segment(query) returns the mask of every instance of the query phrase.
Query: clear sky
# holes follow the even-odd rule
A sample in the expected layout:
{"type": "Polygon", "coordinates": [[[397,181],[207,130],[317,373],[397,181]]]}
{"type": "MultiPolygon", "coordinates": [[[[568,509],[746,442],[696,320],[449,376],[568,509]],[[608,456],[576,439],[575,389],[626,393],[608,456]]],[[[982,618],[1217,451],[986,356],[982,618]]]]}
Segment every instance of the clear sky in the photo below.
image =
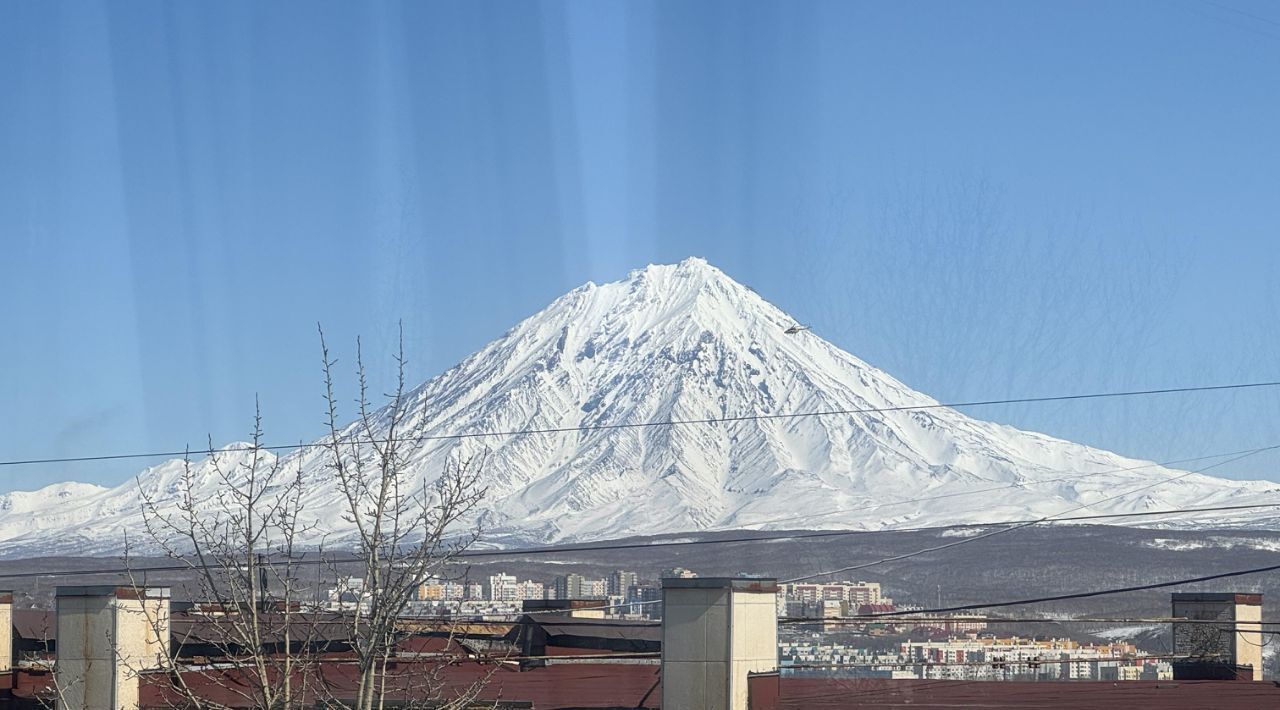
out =
{"type": "MultiPolygon", "coordinates": [[[[1116,2],[380,2],[6,2],[0,10],[0,459],[86,455],[200,446],[245,438],[257,392],[272,443],[315,438],[323,421],[315,323],[321,320],[348,364],[358,333],[371,353],[386,355],[402,318],[415,382],[438,373],[582,281],[614,281],[635,267],[699,254],[843,347],[941,401],[1280,379],[1280,5],[1249,0],[1116,2]]],[[[973,410],[969,413],[1162,461],[1280,443],[1280,391],[973,410]]],[[[0,490],[67,479],[119,483],[142,462],[2,468],[0,490]]],[[[1254,458],[1217,473],[1280,480],[1280,456],[1254,458]]],[[[383,357],[373,372],[381,386],[389,369],[383,357]]]]}

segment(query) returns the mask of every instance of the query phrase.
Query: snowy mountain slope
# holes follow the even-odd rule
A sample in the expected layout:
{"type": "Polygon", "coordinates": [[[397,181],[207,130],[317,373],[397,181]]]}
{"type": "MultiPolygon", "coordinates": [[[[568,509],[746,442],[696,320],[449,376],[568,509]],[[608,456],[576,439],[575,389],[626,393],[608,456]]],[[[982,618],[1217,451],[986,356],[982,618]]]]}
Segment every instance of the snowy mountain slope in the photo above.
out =
{"type": "MultiPolygon", "coordinates": [[[[808,332],[786,335],[791,318],[699,258],[675,265],[649,266],[616,283],[578,287],[410,395],[412,422],[423,436],[558,428],[571,431],[428,441],[412,458],[416,476],[431,479],[449,456],[466,456],[486,450],[486,527],[498,541],[549,542],[728,528],[883,528],[1055,515],[1092,502],[1083,514],[1280,501],[1280,485],[1231,481],[1170,470],[1051,437],[977,420],[947,408],[799,417],[791,413],[931,406],[935,401],[808,332]],[[637,427],[637,423],[731,418],[766,415],[729,422],[637,427]],[[1111,500],[1112,496],[1165,480],[1169,483],[1111,500]],[[894,506],[896,500],[933,498],[894,506]]],[[[0,551],[114,550],[123,527],[137,525],[139,483],[164,498],[182,464],[168,461],[111,490],[72,483],[0,497],[0,551]]],[[[300,464],[309,482],[308,509],[336,535],[338,496],[318,448],[290,456],[285,469],[300,464]]],[[[1196,520],[1202,523],[1275,526],[1276,511],[1196,520]]],[[[240,444],[220,454],[229,460],[246,455],[240,444]]],[[[200,471],[208,487],[217,486],[206,461],[200,471]]]]}
{"type": "MultiPolygon", "coordinates": [[[[180,484],[185,466],[183,460],[170,460],[144,470],[134,479],[112,488],[74,482],[53,484],[32,492],[14,492],[0,496],[0,550],[8,554],[89,554],[121,551],[126,530],[134,544],[138,542],[143,529],[141,507],[143,498],[166,502],[169,510],[180,494],[180,484]]],[[[233,474],[253,461],[249,444],[239,442],[223,447],[217,455],[191,462],[195,481],[194,494],[201,499],[212,499],[223,479],[219,471],[233,474]]],[[[256,459],[261,467],[276,461],[273,453],[261,451],[256,459]]]]}

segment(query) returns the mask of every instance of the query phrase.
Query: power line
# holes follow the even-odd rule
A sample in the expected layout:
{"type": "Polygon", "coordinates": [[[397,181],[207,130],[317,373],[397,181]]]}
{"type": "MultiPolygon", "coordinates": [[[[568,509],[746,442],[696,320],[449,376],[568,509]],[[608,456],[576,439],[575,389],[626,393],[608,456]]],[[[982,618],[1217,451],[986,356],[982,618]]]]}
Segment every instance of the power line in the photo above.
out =
{"type": "MultiPolygon", "coordinates": [[[[929,615],[895,617],[894,622],[911,623],[942,623],[1029,624],[1078,624],[1101,625],[1126,624],[1163,625],[1167,624],[1214,625],[1226,628],[1261,626],[1280,626],[1280,620],[1253,620],[1192,619],[1181,617],[1009,617],[972,615],[948,616],[929,615]]],[[[519,621],[481,619],[477,620],[463,620],[450,616],[401,616],[406,629],[419,630],[412,628],[419,623],[425,628],[441,621],[444,627],[494,626],[508,628],[519,621]]],[[[860,614],[837,617],[778,617],[777,622],[782,625],[824,624],[829,625],[864,625],[883,622],[877,616],[860,614]]],[[[567,619],[548,622],[558,626],[577,626],[591,628],[640,628],[661,626],[660,622],[567,619]]],[[[651,602],[634,602],[614,606],[634,606],[651,602]]],[[[564,613],[569,610],[530,610],[527,614],[533,611],[556,611],[564,613]]],[[[593,607],[585,610],[592,611],[605,607],[593,607]]],[[[916,615],[922,612],[905,612],[916,615]]]]}
{"type": "MultiPolygon", "coordinates": [[[[1123,588],[1049,597],[1038,599],[920,610],[909,612],[889,612],[867,615],[868,618],[899,616],[910,613],[945,613],[965,610],[1030,604],[1045,601],[1054,601],[1081,598],[1146,590],[1232,577],[1262,573],[1280,569],[1280,564],[1267,567],[1224,573],[1189,579],[1123,588]]],[[[870,563],[783,581],[779,583],[787,584],[814,577],[852,569],[858,569],[918,555],[930,551],[947,548],[1047,521],[1064,522],[1071,518],[1043,518],[1006,528],[975,538],[969,538],[953,543],[880,560],[870,563]]],[[[656,600],[647,602],[627,603],[598,608],[605,609],[642,606],[661,602],[656,600]]],[[[1248,454],[1215,465],[1223,465],[1255,453],[1280,447],[1272,446],[1258,449],[1248,454]]],[[[1112,516],[1084,516],[1089,518],[1108,517],[1132,517],[1146,514],[1142,513],[1129,513],[1112,516]]],[[[1103,502],[1151,487],[1145,486],[1098,502],[1103,502]]],[[[561,610],[538,610],[528,613],[548,613],[561,610]]],[[[1172,481],[1197,472],[1187,473],[1168,480],[1172,481]]],[[[1071,509],[1077,510],[1088,505],[1071,509]]]]}
{"type": "Polygon", "coordinates": [[[827,570],[784,580],[783,583],[793,583],[824,576],[863,569],[891,562],[898,561],[975,542],[1047,522],[1065,520],[1064,516],[1072,512],[1122,498],[1144,490],[1163,485],[1270,450],[1279,449],[1280,445],[1273,445],[1248,451],[1239,455],[1220,462],[1104,498],[1067,509],[1061,513],[1011,525],[1004,528],[975,536],[902,554],[884,558],[871,562],[852,565],[832,570],[827,570]]]}
{"type": "Polygon", "coordinates": [[[1129,472],[1152,468],[1162,468],[1204,460],[1257,452],[1256,448],[1160,462],[1153,462],[1131,467],[1116,468],[1052,478],[1012,483],[1007,485],[892,501],[824,512],[768,519],[746,523],[748,525],[769,525],[796,520],[811,520],[815,518],[910,504],[959,497],[1065,481],[1071,481],[1098,476],[1129,472]]]}
{"type": "MultiPolygon", "coordinates": [[[[1058,402],[1110,398],[1278,387],[1280,380],[1222,385],[1124,391],[1002,399],[996,399],[900,406],[826,410],[807,412],[749,414],[727,417],[585,425],[572,427],[535,428],[505,431],[472,432],[404,437],[415,442],[565,433],[608,430],[718,424],[754,421],[944,409],[981,406],[1058,402]]],[[[193,455],[211,455],[219,453],[219,449],[206,449],[66,457],[56,457],[0,461],[0,466],[14,466],[167,457],[187,457],[193,455]]],[[[313,442],[285,445],[271,445],[254,447],[266,451],[300,450],[333,446],[333,442],[313,442]]],[[[367,443],[391,443],[387,440],[369,439],[367,443]]]]}
{"type": "MultiPolygon", "coordinates": [[[[1246,631],[1260,631],[1251,627],[1280,626],[1280,620],[1258,620],[1254,621],[1202,619],[1191,619],[1179,617],[1001,617],[964,615],[966,616],[913,616],[895,617],[894,622],[917,624],[954,624],[983,623],[991,625],[1002,624],[1081,624],[1098,625],[1131,624],[1162,625],[1168,624],[1213,625],[1225,630],[1234,630],[1244,626],[1246,631]]],[[[467,633],[457,628],[490,627],[508,629],[519,624],[521,620],[468,619],[451,616],[403,616],[398,619],[397,626],[405,631],[423,633],[439,629],[450,630],[460,634],[467,633]]],[[[777,617],[777,623],[781,625],[820,625],[859,626],[884,622],[873,615],[854,615],[837,617],[777,617]]],[[[661,621],[596,620],[571,617],[546,622],[558,627],[607,628],[633,629],[661,627],[661,621]]],[[[659,601],[647,601],[586,608],[585,612],[662,603],[659,601]]],[[[512,615],[529,616],[547,613],[569,613],[570,610],[548,609],[523,611],[512,615]]],[[[348,617],[340,611],[331,611],[335,620],[321,623],[339,623],[348,617]]],[[[1280,633],[1280,629],[1274,632],[1261,628],[1262,633],[1280,633]]]]}
{"type": "Polygon", "coordinates": [[[1210,0],[1201,0],[1202,3],[1214,7],[1275,26],[1280,26],[1280,21],[1275,20],[1270,18],[1243,10],[1210,0]]]}
{"type": "MultiPolygon", "coordinates": [[[[859,619],[865,622],[883,618],[894,618],[909,617],[903,620],[911,621],[910,615],[943,614],[980,609],[998,608],[1096,597],[1166,588],[1176,586],[1265,573],[1280,570],[1280,564],[1146,584],[1016,600],[911,610],[906,610],[860,615],[859,619]]],[[[656,600],[644,602],[626,603],[589,608],[592,612],[627,607],[643,606],[662,602],[656,600]]],[[[565,613],[564,609],[550,609],[521,612],[507,615],[526,616],[549,613],[565,613]]],[[[16,575],[0,575],[4,577],[61,576],[75,573],[27,573],[16,575]]],[[[119,572],[156,571],[157,567],[144,570],[123,570],[119,572]]],[[[439,619],[468,623],[464,620],[449,617],[439,619]]],[[[1168,621],[1179,623],[1187,620],[1173,618],[1168,621]]],[[[1280,623],[1258,621],[1247,623],[1260,624],[1280,623]]],[[[431,617],[410,617],[419,620],[429,620],[431,617]]],[[[192,569],[191,565],[174,569],[192,569]]],[[[957,620],[975,620],[962,618],[957,620]]],[[[1220,620],[1213,623],[1225,623],[1220,620]]],[[[92,573],[103,573],[99,570],[92,573]]]]}
{"type": "MultiPolygon", "coordinates": [[[[586,544],[519,549],[481,550],[458,553],[454,558],[517,557],[557,554],[567,555],[576,553],[744,543],[763,541],[818,538],[893,533],[910,533],[1010,525],[1015,526],[981,536],[859,565],[855,569],[872,566],[962,544],[1034,524],[1049,522],[1077,522],[1081,521],[1264,509],[1280,507],[1278,502],[1274,503],[1173,509],[1075,516],[1060,515],[1032,520],[1013,520],[873,530],[850,530],[762,533],[709,540],[680,540],[665,542],[586,544]]],[[[216,566],[189,564],[159,565],[135,568],[107,568],[34,572],[0,573],[0,579],[138,574],[192,571],[216,566]]],[[[285,563],[268,562],[267,564],[291,564],[295,566],[357,564],[364,561],[358,557],[343,559],[318,557],[314,559],[299,558],[285,563]]],[[[1223,465],[1260,452],[1277,449],[1280,444],[1248,450],[1208,455],[1182,461],[1201,460],[1239,454],[1234,458],[1205,467],[1201,471],[1223,465]]],[[[842,568],[783,581],[789,583],[849,570],[842,568]]],[[[1164,464],[1151,464],[1138,468],[1167,465],[1178,462],[1172,461],[1164,464]]],[[[1171,481],[1196,472],[1189,472],[1167,480],[1171,481]]],[[[761,521],[753,524],[769,524],[777,521],[761,521]]],[[[639,606],[647,603],[641,602],[622,606],[639,606]]],[[[1122,497],[1136,491],[1130,491],[1115,497],[1122,497]]]]}
{"type": "MultiPolygon", "coordinates": [[[[556,660],[570,663],[584,660],[623,659],[628,660],[659,659],[662,652],[649,652],[640,651],[563,655],[505,655],[476,653],[456,654],[445,652],[423,653],[412,653],[400,652],[388,656],[389,661],[410,662],[434,659],[446,661],[453,664],[472,662],[481,662],[500,663],[533,660],[556,660]]],[[[353,665],[359,662],[355,659],[347,657],[324,657],[318,663],[327,666],[353,665]]],[[[182,669],[188,672],[204,672],[228,669],[204,664],[181,663],[182,669]]]]}
{"type": "MultiPolygon", "coordinates": [[[[708,540],[682,540],[663,542],[608,544],[504,550],[484,550],[460,553],[454,558],[492,557],[519,557],[549,554],[568,555],[572,553],[747,543],[751,542],[900,533],[916,533],[1028,523],[1044,522],[1040,520],[999,521],[877,530],[848,530],[764,533],[756,535],[708,540]]],[[[217,565],[177,564],[127,568],[107,568],[9,573],[0,572],[0,579],[137,574],[190,571],[218,567],[217,565]]],[[[1280,502],[1261,504],[1166,509],[1162,510],[1060,517],[1047,522],[1072,522],[1124,518],[1157,517],[1168,515],[1187,515],[1198,513],[1280,508],[1280,502]]],[[[267,566],[283,566],[290,564],[296,566],[357,564],[365,561],[355,556],[343,559],[302,557],[288,562],[266,561],[267,566]]],[[[627,607],[643,603],[619,605],[627,607]]]]}
{"type": "MultiPolygon", "coordinates": [[[[1131,655],[1084,658],[1057,658],[1049,657],[1027,658],[999,658],[983,661],[902,661],[810,663],[779,664],[779,669],[808,669],[914,667],[969,667],[1043,665],[1048,666],[1065,664],[1155,660],[1185,660],[1192,657],[1181,655],[1148,655],[1137,654],[1131,655]]],[[[1196,659],[1216,658],[1218,656],[1195,656],[1196,659]]],[[[996,649],[983,649],[989,652],[996,652],[996,649]]],[[[1056,649],[1044,649],[1049,652],[1056,649]]]]}
{"type": "MultiPolygon", "coordinates": [[[[520,620],[496,620],[486,619],[472,620],[462,619],[452,616],[400,616],[397,621],[397,627],[410,632],[418,633],[435,631],[437,626],[445,630],[461,627],[491,626],[508,629],[519,624],[520,620]]],[[[635,629],[640,628],[655,628],[662,625],[658,621],[632,621],[623,619],[601,620],[584,619],[579,616],[545,622],[549,625],[561,627],[610,628],[635,629]]],[[[560,613],[568,613],[574,610],[565,609],[561,610],[531,610],[519,613],[523,616],[538,612],[554,611],[560,613]]],[[[578,611],[595,611],[604,607],[591,607],[578,611]]],[[[638,602],[634,604],[624,604],[621,606],[632,606],[642,604],[638,602]]],[[[459,631],[455,633],[466,633],[459,631]]]]}
{"type": "Polygon", "coordinates": [[[981,603],[908,611],[882,612],[863,616],[870,618],[899,617],[909,614],[943,614],[962,611],[1019,606],[1049,602],[1089,598],[1157,589],[1229,578],[1259,574],[1280,570],[1280,564],[1273,565],[1147,584],[1025,599],[986,603],[981,603]]]}
{"type": "Polygon", "coordinates": [[[1203,11],[1190,5],[1184,6],[1185,10],[1202,18],[1209,19],[1232,28],[1252,33],[1273,40],[1280,39],[1280,35],[1258,24],[1259,22],[1274,26],[1280,24],[1270,18],[1209,0],[1199,0],[1207,8],[1213,8],[1231,13],[1239,17],[1234,18],[1223,15],[1210,9],[1203,11]],[[1243,21],[1239,18],[1246,18],[1256,21],[1252,23],[1243,21]]]}
{"type": "MultiPolygon", "coordinates": [[[[1092,625],[1135,624],[1161,625],[1168,624],[1212,625],[1222,630],[1241,630],[1248,632],[1279,633],[1260,628],[1264,626],[1280,626],[1280,620],[1254,620],[1191,619],[1180,617],[1023,617],[961,616],[913,616],[927,612],[905,610],[899,613],[910,616],[895,616],[892,621],[915,624],[945,623],[960,624],[970,623],[1003,624],[1088,624],[1092,625]]],[[[398,626],[407,631],[418,633],[429,632],[437,626],[452,630],[461,627],[481,627],[486,626],[507,629],[519,624],[521,620],[466,619],[455,616],[406,616],[399,619],[398,626]]],[[[784,625],[862,626],[883,622],[883,613],[838,617],[777,617],[777,624],[784,625]]],[[[635,629],[661,627],[661,621],[598,620],[569,617],[546,622],[557,627],[612,628],[635,629]]],[[[594,612],[663,603],[660,599],[642,602],[629,602],[585,608],[581,610],[594,612]]],[[[568,614],[570,609],[542,609],[500,614],[491,614],[486,616],[508,615],[522,617],[546,614],[568,614]]],[[[339,620],[347,618],[344,610],[329,610],[339,620]]]]}
{"type": "MultiPolygon", "coordinates": [[[[1261,626],[1280,626],[1280,621],[1263,620],[1249,621],[1245,620],[1193,619],[1177,617],[1007,617],[965,615],[961,616],[909,616],[895,617],[896,621],[907,623],[976,623],[997,624],[1022,623],[1077,624],[1103,625],[1112,624],[1139,624],[1158,625],[1169,624],[1216,625],[1226,628],[1261,626]]],[[[800,624],[863,625],[879,622],[877,614],[867,614],[825,618],[821,617],[778,617],[778,624],[800,624]]],[[[919,614],[924,612],[903,610],[907,614],[919,614]]]]}
{"type": "MultiPolygon", "coordinates": [[[[663,542],[607,544],[501,550],[483,550],[458,553],[454,558],[493,557],[516,557],[555,554],[729,544],[768,541],[898,533],[916,533],[1039,522],[1045,519],[1033,520],[1012,520],[876,530],[847,530],[765,533],[755,535],[707,540],[682,540],[663,542]]],[[[1236,511],[1256,509],[1280,508],[1280,502],[1261,504],[1166,509],[1162,510],[1060,517],[1047,522],[1073,522],[1121,518],[1156,517],[1167,515],[1186,515],[1195,513],[1236,511]]],[[[180,571],[207,568],[215,565],[168,565],[133,568],[105,568],[68,571],[46,571],[5,574],[0,571],[0,578],[48,577],[180,571]]],[[[326,558],[306,559],[305,557],[293,560],[292,565],[337,565],[363,563],[363,559],[357,556],[343,559],[326,558]]],[[[265,563],[282,565],[287,563],[265,563]]]]}
{"type": "MultiPolygon", "coordinates": [[[[909,528],[891,528],[875,530],[844,530],[772,533],[708,540],[683,540],[664,542],[593,545],[589,544],[573,547],[537,548],[521,550],[488,550],[462,553],[459,557],[515,557],[540,554],[569,553],[727,544],[767,541],[897,533],[914,533],[1042,522],[1073,522],[1121,518],[1154,517],[1165,515],[1182,515],[1194,513],[1236,511],[1256,509],[1280,508],[1280,502],[1260,504],[1168,509],[1163,510],[1059,517],[1049,520],[1014,520],[929,526],[909,528]]],[[[339,563],[357,562],[361,560],[354,558],[339,563]]]]}
{"type": "MultiPolygon", "coordinates": [[[[1101,625],[1129,624],[1164,625],[1169,624],[1212,625],[1224,630],[1241,630],[1248,632],[1279,633],[1260,628],[1266,626],[1280,626],[1280,620],[1253,620],[1192,619],[1180,617],[1004,617],[967,615],[961,616],[913,616],[925,612],[903,610],[902,614],[911,615],[894,617],[891,621],[915,624],[966,624],[970,623],[1001,624],[1078,624],[1101,625]]],[[[426,633],[441,628],[459,633],[458,628],[489,627],[508,629],[519,624],[521,620],[470,619],[439,615],[435,616],[405,616],[398,619],[398,627],[413,633],[426,633]]],[[[870,614],[835,617],[777,617],[777,624],[784,625],[862,626],[884,622],[882,615],[870,614]]],[[[591,619],[568,617],[547,622],[558,627],[611,628],[632,629],[661,627],[658,621],[591,619]]],[[[661,599],[590,607],[581,610],[594,612],[662,603],[661,599]]],[[[542,609],[491,615],[534,616],[545,614],[568,614],[568,609],[542,609]]],[[[326,610],[338,621],[326,621],[321,623],[336,623],[348,618],[347,610],[326,610]]]]}

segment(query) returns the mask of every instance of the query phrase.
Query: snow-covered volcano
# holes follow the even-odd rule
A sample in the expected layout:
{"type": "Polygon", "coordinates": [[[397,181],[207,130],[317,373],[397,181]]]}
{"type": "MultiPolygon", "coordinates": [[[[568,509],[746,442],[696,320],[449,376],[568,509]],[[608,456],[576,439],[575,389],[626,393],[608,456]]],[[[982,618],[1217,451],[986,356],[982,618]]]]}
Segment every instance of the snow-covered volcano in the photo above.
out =
{"type": "MultiPolygon", "coordinates": [[[[486,449],[486,526],[497,541],[552,542],[731,528],[881,528],[1051,516],[1090,503],[1080,514],[1280,502],[1280,486],[1262,482],[1238,482],[1175,471],[1056,438],[974,419],[949,408],[909,409],[938,403],[808,331],[786,333],[793,322],[786,314],[700,258],[633,271],[623,281],[574,289],[456,366],[411,391],[412,424],[425,437],[481,432],[560,431],[427,441],[412,459],[417,476],[434,477],[448,456],[466,456],[486,449]],[[632,426],[645,423],[748,417],[733,421],[665,426],[632,426]],[[890,409],[897,411],[792,417],[798,413],[890,409]]],[[[0,549],[13,553],[118,550],[122,529],[136,529],[139,513],[137,481],[109,489],[72,483],[0,496],[0,549]]],[[[319,449],[294,453],[309,479],[308,510],[339,536],[339,498],[319,449]]],[[[139,483],[161,499],[170,494],[181,462],[169,462],[143,471],[139,483]]],[[[1275,526],[1277,512],[1265,511],[1196,519],[1202,524],[1241,523],[1275,526]]],[[[244,457],[243,446],[231,446],[222,457],[244,457]]]]}

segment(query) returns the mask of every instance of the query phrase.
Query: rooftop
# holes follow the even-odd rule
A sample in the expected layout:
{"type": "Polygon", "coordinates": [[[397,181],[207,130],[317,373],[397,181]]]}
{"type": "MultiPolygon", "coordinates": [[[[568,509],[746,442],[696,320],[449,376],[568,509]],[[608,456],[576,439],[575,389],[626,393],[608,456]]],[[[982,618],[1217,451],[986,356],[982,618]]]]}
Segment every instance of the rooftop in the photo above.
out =
{"type": "Polygon", "coordinates": [[[735,591],[773,593],[778,592],[778,583],[776,579],[766,578],[695,577],[691,578],[679,577],[665,577],[660,581],[664,589],[680,588],[707,589],[731,589],[735,591]]]}
{"type": "MultiPolygon", "coordinates": [[[[915,710],[967,707],[993,707],[1030,709],[1071,708],[1109,708],[1179,710],[1280,708],[1280,685],[1270,682],[1218,681],[1050,681],[1034,682],[903,680],[824,677],[787,677],[777,684],[778,697],[775,705],[752,704],[756,710],[768,707],[778,710],[809,708],[857,708],[861,710],[910,707],[915,710]]],[[[752,693],[756,694],[756,683],[766,678],[752,677],[752,693]]]]}
{"type": "Polygon", "coordinates": [[[1172,593],[1172,599],[1173,603],[1184,602],[1220,602],[1249,605],[1262,605],[1262,595],[1255,593],[1195,593],[1172,593]]]}

